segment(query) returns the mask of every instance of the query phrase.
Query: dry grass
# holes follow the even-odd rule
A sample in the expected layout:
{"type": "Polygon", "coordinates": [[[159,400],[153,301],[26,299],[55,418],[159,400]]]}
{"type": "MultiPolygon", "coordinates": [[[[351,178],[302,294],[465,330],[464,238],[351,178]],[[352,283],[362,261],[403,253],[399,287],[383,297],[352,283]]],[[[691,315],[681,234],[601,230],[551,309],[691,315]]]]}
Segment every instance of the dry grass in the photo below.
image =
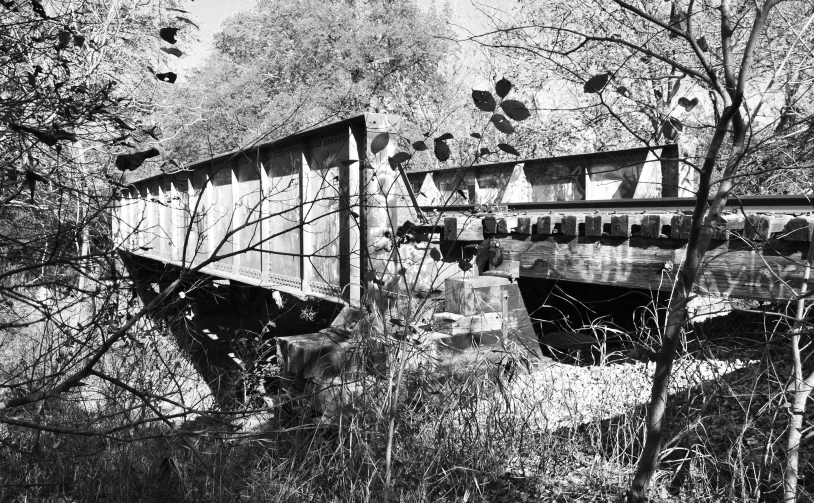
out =
{"type": "MultiPolygon", "coordinates": [[[[511,369],[486,362],[445,379],[419,374],[410,375],[410,396],[401,401],[397,412],[393,459],[394,501],[413,502],[620,501],[631,476],[643,436],[644,407],[652,365],[624,359],[624,351],[600,358],[601,365],[550,364],[527,374],[520,365],[511,369]]],[[[303,406],[274,406],[263,425],[250,431],[216,427],[201,430],[201,422],[182,430],[155,423],[132,428],[112,439],[62,435],[4,426],[0,436],[0,501],[182,501],[385,502],[384,466],[387,426],[385,409],[387,385],[370,379],[356,383],[357,389],[328,422],[303,406]]],[[[733,353],[732,348],[721,348],[721,340],[693,339],[677,367],[667,448],[652,491],[655,501],[777,501],[788,412],[783,391],[788,372],[781,344],[748,354],[751,360],[711,360],[708,355],[733,353]]],[[[32,413],[86,422],[88,413],[79,403],[53,402],[32,413]]],[[[804,443],[803,474],[811,473],[810,453],[804,443]]]]}

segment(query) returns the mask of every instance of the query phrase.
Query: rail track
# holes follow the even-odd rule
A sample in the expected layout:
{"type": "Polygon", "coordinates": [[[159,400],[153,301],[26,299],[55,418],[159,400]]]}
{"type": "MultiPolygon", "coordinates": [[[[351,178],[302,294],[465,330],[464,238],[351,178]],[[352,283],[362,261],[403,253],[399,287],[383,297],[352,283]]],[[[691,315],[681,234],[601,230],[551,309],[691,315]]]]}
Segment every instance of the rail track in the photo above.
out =
{"type": "MultiPolygon", "coordinates": [[[[565,213],[578,212],[611,211],[632,213],[639,212],[692,213],[695,203],[695,198],[668,197],[666,198],[631,199],[559,201],[511,203],[505,205],[511,212],[558,212],[565,213]]],[[[775,195],[773,196],[750,196],[730,197],[727,203],[727,210],[734,212],[742,211],[744,213],[765,214],[774,213],[798,216],[814,212],[814,195],[775,195]]],[[[465,213],[474,211],[476,205],[435,205],[433,206],[421,206],[422,211],[455,212],[465,213]]]]}

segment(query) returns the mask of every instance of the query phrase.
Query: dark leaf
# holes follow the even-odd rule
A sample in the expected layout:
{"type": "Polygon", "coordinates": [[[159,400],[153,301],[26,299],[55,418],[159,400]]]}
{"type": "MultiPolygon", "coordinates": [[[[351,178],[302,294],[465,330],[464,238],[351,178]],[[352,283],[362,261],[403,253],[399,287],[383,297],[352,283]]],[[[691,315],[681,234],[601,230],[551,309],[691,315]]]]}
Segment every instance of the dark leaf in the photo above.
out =
{"type": "Polygon", "coordinates": [[[453,139],[455,137],[450,133],[445,133],[440,136],[436,138],[435,137],[435,141],[445,141],[453,139]]]}
{"type": "Polygon", "coordinates": [[[505,98],[511,90],[512,86],[511,82],[504,77],[496,83],[495,89],[497,94],[500,98],[505,98]]]}
{"type": "Polygon", "coordinates": [[[177,16],[176,19],[191,25],[199,29],[201,28],[195,23],[189,19],[185,17],[179,16],[177,16]]]}
{"type": "Polygon", "coordinates": [[[32,170],[26,170],[26,175],[27,177],[39,182],[47,182],[46,178],[32,170]]]}
{"type": "MultiPolygon", "coordinates": [[[[155,131],[158,126],[154,124],[151,128],[147,129],[148,128],[143,128],[142,131],[143,134],[146,134],[153,138],[154,140],[158,141],[158,137],[156,136],[155,131]]],[[[173,162],[177,162],[175,161],[173,160],[173,162]]]]}
{"type": "Polygon", "coordinates": [[[427,150],[428,147],[426,146],[425,142],[421,141],[417,141],[413,143],[412,142],[412,147],[417,151],[423,151],[427,150]]]}
{"type": "Polygon", "coordinates": [[[672,117],[663,122],[662,130],[664,137],[669,140],[675,140],[679,132],[683,131],[683,124],[676,118],[672,117]]]}
{"type": "Polygon", "coordinates": [[[597,93],[601,91],[606,86],[610,79],[610,74],[608,73],[593,76],[586,82],[583,89],[585,93],[597,93]]]}
{"type": "Polygon", "coordinates": [[[402,267],[398,271],[398,275],[404,276],[405,274],[406,276],[406,269],[402,267]]]}
{"type": "Polygon", "coordinates": [[[671,121],[665,121],[662,126],[662,133],[664,137],[668,140],[673,140],[677,137],[677,133],[670,122],[671,121]]]}
{"type": "Polygon", "coordinates": [[[42,4],[37,0],[31,0],[32,8],[34,12],[42,18],[45,19],[49,19],[49,18],[42,4]]]}
{"type": "MultiPolygon", "coordinates": [[[[670,22],[670,26],[675,29],[680,31],[684,31],[686,27],[684,21],[688,18],[687,13],[682,11],[681,8],[677,9],[674,2],[671,7],[670,22]]],[[[671,38],[677,38],[679,35],[671,31],[667,34],[671,38]]]]}
{"type": "Polygon", "coordinates": [[[398,227],[396,231],[397,238],[403,238],[414,231],[415,226],[410,220],[406,220],[403,224],[398,227]]]}
{"type": "Polygon", "coordinates": [[[166,53],[177,57],[181,57],[184,53],[179,49],[175,47],[167,48],[163,48],[162,46],[161,50],[166,53]]]}
{"type": "Polygon", "coordinates": [[[433,260],[437,262],[442,260],[442,256],[440,252],[437,248],[432,248],[430,251],[430,256],[433,260]]]}
{"type": "Polygon", "coordinates": [[[172,84],[177,80],[177,75],[173,72],[167,72],[163,73],[156,73],[155,75],[158,80],[172,84]]]}
{"type": "Polygon", "coordinates": [[[72,142],[76,142],[77,138],[75,134],[58,128],[44,131],[33,128],[21,124],[9,123],[12,130],[27,132],[36,138],[41,142],[49,146],[55,146],[60,140],[67,140],[72,142]]]}
{"type": "Polygon", "coordinates": [[[675,97],[678,92],[680,88],[680,80],[676,80],[675,84],[672,87],[669,92],[667,99],[667,103],[670,103],[673,98],[675,97]]]}
{"type": "Polygon", "coordinates": [[[658,89],[654,89],[654,94],[657,99],[660,100],[663,98],[663,93],[658,89]]]}
{"type": "Polygon", "coordinates": [[[357,220],[360,218],[359,214],[352,210],[349,210],[349,212],[352,217],[357,220]]]}
{"type": "Polygon", "coordinates": [[[382,151],[386,148],[389,143],[389,133],[386,132],[378,134],[371,142],[371,146],[370,147],[371,153],[375,155],[382,151]]]}
{"type": "Polygon", "coordinates": [[[541,340],[542,344],[560,349],[580,349],[594,344],[598,344],[599,341],[593,336],[575,332],[554,332],[552,333],[544,334],[541,340]]]}
{"type": "Polygon", "coordinates": [[[346,167],[358,162],[360,162],[357,160],[344,160],[339,163],[346,167]]]}
{"type": "Polygon", "coordinates": [[[508,117],[517,121],[522,121],[530,117],[530,112],[522,102],[515,100],[506,100],[501,103],[501,107],[508,117]]]}
{"type": "Polygon", "coordinates": [[[400,165],[404,162],[410,159],[411,155],[401,152],[393,156],[388,158],[388,162],[392,170],[398,170],[400,165]]]}
{"type": "Polygon", "coordinates": [[[482,135],[478,133],[472,132],[474,133],[470,133],[470,136],[477,139],[481,139],[482,137],[482,135]]]}
{"type": "Polygon", "coordinates": [[[411,155],[405,152],[399,152],[392,156],[391,158],[394,162],[399,164],[405,162],[411,158],[411,155]]]}
{"type": "Polygon", "coordinates": [[[688,112],[692,110],[698,105],[699,101],[697,97],[692,99],[693,100],[689,100],[685,97],[681,97],[683,98],[679,98],[678,103],[681,106],[688,112]]]}
{"type": "Polygon", "coordinates": [[[165,27],[161,28],[159,32],[160,38],[171,44],[176,44],[176,35],[179,29],[174,27],[165,27]]]}
{"type": "Polygon", "coordinates": [[[1,5],[7,9],[15,12],[19,12],[19,8],[16,4],[14,0],[0,0],[0,5],[1,5]]]}
{"type": "Polygon", "coordinates": [[[70,44],[72,37],[71,31],[63,30],[59,32],[58,36],[59,48],[66,48],[70,44]]]}
{"type": "Polygon", "coordinates": [[[464,259],[459,259],[458,262],[459,269],[463,271],[467,271],[473,268],[472,263],[464,259]]]}
{"type": "Polygon", "coordinates": [[[123,129],[131,131],[135,130],[136,129],[126,123],[121,119],[115,115],[111,115],[109,119],[123,129]]]}
{"type": "Polygon", "coordinates": [[[503,115],[499,114],[494,114],[490,120],[498,130],[505,134],[510,135],[515,131],[512,125],[503,115]]]}
{"type": "Polygon", "coordinates": [[[494,112],[496,107],[496,103],[491,93],[487,91],[473,90],[472,95],[475,105],[480,110],[488,112],[494,112]]]}
{"type": "Polygon", "coordinates": [[[444,162],[448,160],[451,154],[449,146],[443,141],[434,141],[434,155],[439,161],[444,162]]]}
{"type": "Polygon", "coordinates": [[[25,173],[26,181],[30,191],[30,203],[34,205],[34,196],[37,182],[46,182],[46,179],[32,170],[27,169],[25,173]]]}
{"type": "Polygon", "coordinates": [[[395,318],[391,318],[389,321],[392,325],[400,327],[404,327],[405,325],[403,321],[399,319],[395,318]]]}
{"type": "Polygon", "coordinates": [[[682,132],[683,130],[683,123],[678,119],[672,116],[669,120],[670,122],[677,131],[682,132]]]}
{"type": "Polygon", "coordinates": [[[73,39],[75,47],[83,47],[85,42],[85,36],[76,34],[73,39]]]}
{"type": "Polygon", "coordinates": [[[705,36],[703,36],[697,40],[697,43],[702,52],[709,52],[709,46],[705,36]]]}
{"type": "Polygon", "coordinates": [[[146,159],[160,155],[159,149],[152,148],[145,151],[128,154],[121,154],[117,156],[115,164],[118,169],[122,171],[134,170],[141,166],[146,159]]]}
{"type": "Polygon", "coordinates": [[[488,148],[484,147],[483,147],[481,148],[480,149],[480,155],[484,156],[487,155],[491,154],[491,152],[488,148]]]}
{"type": "Polygon", "coordinates": [[[512,146],[508,144],[500,143],[497,145],[499,149],[503,151],[513,155],[518,156],[520,155],[518,151],[512,146]]]}
{"type": "Polygon", "coordinates": [[[624,86],[619,86],[615,89],[618,94],[625,95],[628,93],[628,89],[624,86]]]}

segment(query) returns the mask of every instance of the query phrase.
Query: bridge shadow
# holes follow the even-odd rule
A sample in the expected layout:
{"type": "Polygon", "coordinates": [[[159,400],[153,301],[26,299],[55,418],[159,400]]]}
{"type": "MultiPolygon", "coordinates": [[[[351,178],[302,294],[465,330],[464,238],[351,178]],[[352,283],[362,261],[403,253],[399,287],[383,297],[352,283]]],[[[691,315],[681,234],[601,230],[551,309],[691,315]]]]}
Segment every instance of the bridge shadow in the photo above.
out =
{"type": "MultiPolygon", "coordinates": [[[[341,310],[342,305],[315,298],[294,296],[280,291],[221,280],[201,273],[190,278],[175,295],[148,315],[170,332],[195,368],[209,386],[218,405],[225,409],[262,406],[262,395],[276,393],[280,385],[276,349],[276,337],[314,333],[328,326],[341,310]]],[[[124,255],[123,262],[133,281],[136,293],[144,305],[152,301],[163,288],[179,277],[180,268],[134,255],[124,255]]]]}

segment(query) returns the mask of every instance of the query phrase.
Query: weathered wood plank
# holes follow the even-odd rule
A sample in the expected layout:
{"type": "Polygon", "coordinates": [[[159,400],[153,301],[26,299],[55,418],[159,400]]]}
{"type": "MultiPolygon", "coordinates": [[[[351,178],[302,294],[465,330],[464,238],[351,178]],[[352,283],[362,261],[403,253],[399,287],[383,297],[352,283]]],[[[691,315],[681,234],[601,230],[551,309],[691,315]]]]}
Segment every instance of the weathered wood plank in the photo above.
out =
{"type": "Polygon", "coordinates": [[[790,219],[786,226],[785,226],[783,239],[791,241],[801,241],[808,242],[812,241],[812,236],[814,236],[814,217],[808,216],[801,216],[790,219]]]}
{"type": "Polygon", "coordinates": [[[603,228],[603,214],[594,214],[592,215],[586,215],[585,220],[585,236],[596,237],[602,236],[603,228]]]}
{"type": "MultiPolygon", "coordinates": [[[[684,256],[686,243],[678,240],[635,237],[622,241],[613,238],[575,239],[565,236],[547,236],[533,235],[525,239],[500,238],[505,260],[516,260],[520,262],[520,276],[525,277],[622,286],[633,288],[669,290],[684,256]]],[[[711,247],[706,255],[698,283],[699,288],[716,295],[769,300],[792,299],[794,294],[782,281],[798,291],[801,284],[807,243],[774,240],[771,253],[758,254],[749,248],[735,250],[723,244],[711,247]]],[[[808,287],[814,286],[813,278],[808,287]]]]}
{"type": "Polygon", "coordinates": [[[519,217],[517,220],[517,226],[515,232],[522,234],[531,234],[531,218],[527,217],[519,217]]]}
{"type": "Polygon", "coordinates": [[[680,214],[673,215],[671,219],[671,232],[670,237],[673,239],[680,239],[685,240],[689,239],[692,223],[692,216],[679,213],[680,214]]]}
{"type": "Polygon", "coordinates": [[[443,235],[445,241],[453,241],[457,240],[458,235],[457,224],[457,218],[453,217],[445,217],[444,220],[444,226],[443,235]]]}
{"type": "Polygon", "coordinates": [[[726,215],[722,215],[718,221],[713,227],[712,239],[717,240],[728,240],[732,234],[732,230],[743,230],[746,218],[740,214],[728,214],[726,215]]]}
{"type": "Polygon", "coordinates": [[[647,214],[642,217],[641,224],[641,237],[656,239],[660,238],[662,225],[662,214],[647,214]]]}
{"type": "Polygon", "coordinates": [[[643,215],[625,214],[611,215],[611,237],[620,237],[627,238],[632,236],[633,230],[633,226],[640,226],[643,215]]]}
{"type": "Polygon", "coordinates": [[[579,235],[580,228],[580,223],[584,223],[584,215],[580,214],[569,214],[567,215],[563,215],[561,223],[561,233],[566,236],[574,237],[579,235]]]}
{"type": "Polygon", "coordinates": [[[506,234],[510,232],[505,218],[492,216],[488,216],[482,219],[483,232],[483,236],[486,237],[493,234],[506,234]]]}
{"type": "Polygon", "coordinates": [[[552,215],[543,216],[538,218],[537,227],[537,234],[549,235],[555,233],[556,225],[560,224],[561,220],[561,215],[552,215]]]}
{"type": "Polygon", "coordinates": [[[792,215],[748,214],[744,229],[744,236],[748,239],[755,241],[766,241],[775,233],[782,232],[788,222],[792,219],[792,215]]]}

